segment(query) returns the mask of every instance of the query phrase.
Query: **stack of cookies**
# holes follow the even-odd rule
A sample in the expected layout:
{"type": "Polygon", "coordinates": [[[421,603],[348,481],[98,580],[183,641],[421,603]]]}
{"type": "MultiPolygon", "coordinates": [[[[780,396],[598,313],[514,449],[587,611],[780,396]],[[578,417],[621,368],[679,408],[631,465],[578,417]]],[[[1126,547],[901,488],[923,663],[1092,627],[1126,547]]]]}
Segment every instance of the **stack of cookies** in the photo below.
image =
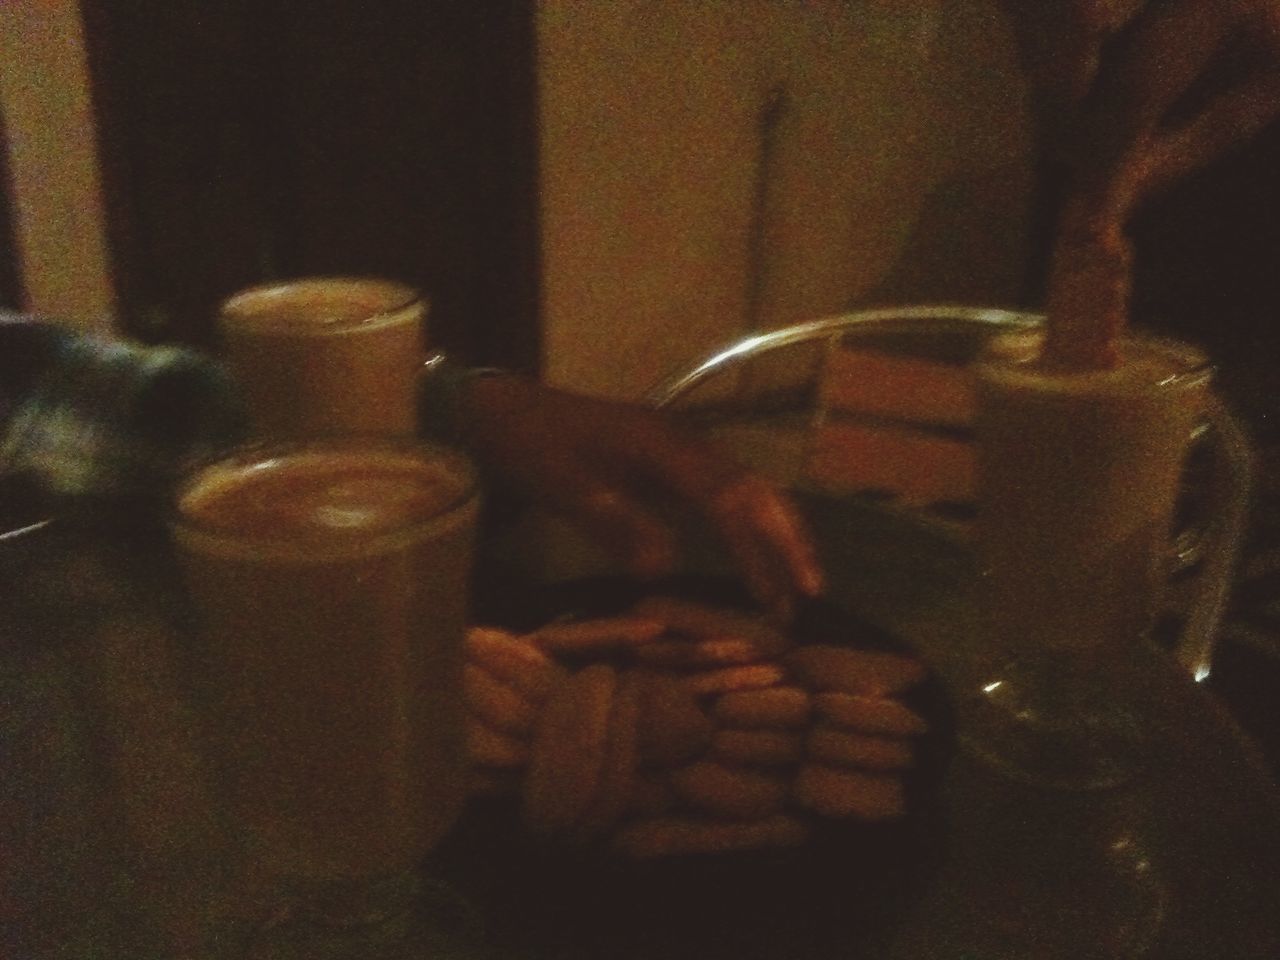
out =
{"type": "Polygon", "coordinates": [[[656,596],[613,618],[551,623],[527,635],[478,626],[468,634],[465,685],[469,714],[468,742],[477,792],[518,794],[526,826],[539,835],[583,843],[603,843],[637,858],[797,845],[807,838],[816,818],[891,820],[904,814],[902,774],[913,765],[913,739],[926,731],[925,721],[896,698],[926,676],[919,661],[895,654],[834,645],[798,645],[764,621],[739,612],[656,596]]]}

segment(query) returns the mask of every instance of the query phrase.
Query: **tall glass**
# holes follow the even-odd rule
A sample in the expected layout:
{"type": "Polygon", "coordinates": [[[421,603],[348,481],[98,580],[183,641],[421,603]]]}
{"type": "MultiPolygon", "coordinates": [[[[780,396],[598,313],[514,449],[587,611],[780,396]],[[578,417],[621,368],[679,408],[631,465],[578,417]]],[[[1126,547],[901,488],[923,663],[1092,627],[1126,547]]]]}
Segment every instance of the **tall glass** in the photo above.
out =
{"type": "Polygon", "coordinates": [[[472,469],[462,455],[416,443],[338,438],[301,444],[253,447],[199,470],[180,490],[172,533],[198,621],[198,694],[226,813],[243,843],[248,875],[264,878],[274,902],[260,906],[321,925],[287,924],[270,936],[287,938],[302,954],[315,950],[314,938],[349,941],[355,956],[378,957],[391,922],[404,932],[404,917],[413,912],[414,873],[425,855],[452,826],[463,805],[466,790],[461,685],[462,648],[478,496],[472,469]]]}
{"type": "Polygon", "coordinates": [[[345,434],[413,435],[416,423],[416,382],[425,354],[426,300],[410,286],[382,279],[316,277],[250,288],[224,302],[218,319],[223,356],[242,388],[256,436],[273,439],[294,439],[345,434]]]}
{"type": "Polygon", "coordinates": [[[1122,678],[1125,656],[1152,631],[1170,569],[1175,508],[1190,444],[1209,409],[1211,368],[1198,350],[1176,342],[1134,336],[1123,341],[1121,364],[1114,369],[1079,372],[1049,370],[1039,364],[1041,332],[1006,333],[993,339],[976,365],[979,498],[976,538],[983,573],[982,620],[987,636],[1008,659],[982,688],[987,708],[967,739],[978,751],[1024,779],[1051,786],[1083,788],[1108,786],[1128,776],[1141,749],[1143,730],[1126,709],[1122,678]]]}

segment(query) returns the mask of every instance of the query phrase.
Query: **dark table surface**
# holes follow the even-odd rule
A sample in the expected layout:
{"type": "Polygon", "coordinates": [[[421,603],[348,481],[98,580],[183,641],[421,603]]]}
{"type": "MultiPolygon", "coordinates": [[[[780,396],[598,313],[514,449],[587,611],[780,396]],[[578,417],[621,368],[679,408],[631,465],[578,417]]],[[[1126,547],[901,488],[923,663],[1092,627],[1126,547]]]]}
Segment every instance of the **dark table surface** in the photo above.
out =
{"type": "MultiPolygon", "coordinates": [[[[1214,689],[1196,684],[1157,648],[1135,653],[1139,705],[1151,735],[1144,764],[1131,783],[1103,793],[1063,794],[1024,786],[1000,777],[962,752],[950,763],[937,796],[940,831],[911,847],[892,848],[876,837],[842,836],[783,860],[752,860],[728,875],[724,867],[670,864],[655,874],[523,848],[518,828],[498,809],[473,808],[431,868],[471,897],[487,926],[492,956],[865,956],[913,958],[1061,957],[1258,958],[1280,957],[1280,796],[1273,770],[1214,689]]],[[[6,579],[22,588],[5,599],[0,656],[0,928],[4,955],[25,960],[233,955],[241,891],[227,861],[228,842],[192,731],[192,712],[181,683],[182,603],[162,541],[50,531],[26,544],[20,557],[6,545],[6,579]]],[[[963,687],[954,638],[966,615],[963,582],[945,565],[896,569],[878,552],[875,570],[833,575],[833,596],[893,625],[951,683],[963,687]]],[[[823,525],[827,562],[838,571],[849,564],[850,528],[823,525]]],[[[1258,679],[1253,671],[1232,677],[1233,654],[1223,654],[1222,689],[1258,679]]],[[[876,548],[864,525],[851,540],[876,548]]]]}

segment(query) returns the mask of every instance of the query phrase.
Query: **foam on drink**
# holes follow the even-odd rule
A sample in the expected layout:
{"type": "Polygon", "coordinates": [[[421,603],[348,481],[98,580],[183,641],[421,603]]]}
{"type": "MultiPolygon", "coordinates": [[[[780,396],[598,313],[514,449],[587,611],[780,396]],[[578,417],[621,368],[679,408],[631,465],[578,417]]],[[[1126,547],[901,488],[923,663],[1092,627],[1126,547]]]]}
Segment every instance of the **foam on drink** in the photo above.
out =
{"type": "Polygon", "coordinates": [[[400,313],[418,306],[419,296],[413,288],[395,282],[354,278],[318,278],[252,288],[232,297],[222,307],[223,323],[238,329],[331,336],[394,323],[400,313]]]}
{"type": "Polygon", "coordinates": [[[388,535],[405,539],[419,535],[418,524],[457,522],[441,517],[471,493],[468,477],[449,461],[432,462],[412,454],[313,451],[304,450],[253,462],[229,462],[213,466],[182,495],[179,508],[189,526],[186,536],[203,538],[206,550],[280,555],[302,561],[349,553],[388,548],[379,540],[388,535]]]}

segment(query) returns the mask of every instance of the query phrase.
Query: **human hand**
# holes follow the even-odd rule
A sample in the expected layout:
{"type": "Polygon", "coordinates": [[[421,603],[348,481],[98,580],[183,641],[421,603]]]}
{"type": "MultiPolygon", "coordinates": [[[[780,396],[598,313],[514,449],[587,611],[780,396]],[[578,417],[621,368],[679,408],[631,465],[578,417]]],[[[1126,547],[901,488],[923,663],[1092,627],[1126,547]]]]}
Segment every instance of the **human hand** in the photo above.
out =
{"type": "Polygon", "coordinates": [[[1007,5],[1021,38],[1027,65],[1047,111],[1058,119],[1046,121],[1058,158],[1065,161],[1070,173],[1068,204],[1123,221],[1148,198],[1249,139],[1280,113],[1280,1],[1268,0],[1069,0],[1029,4],[1015,0],[1007,5]]]}
{"type": "Polygon", "coordinates": [[[1117,342],[1128,320],[1132,255],[1128,226],[1144,203],[1190,173],[1247,141],[1280,113],[1280,0],[1047,0],[1041,4],[1010,0],[1004,4],[1021,42],[1025,66],[1039,97],[1047,158],[1064,166],[1064,176],[1047,295],[1048,335],[1043,360],[1059,367],[1081,369],[1112,366],[1119,360],[1117,342]]]}
{"type": "Polygon", "coordinates": [[[619,558],[637,576],[652,577],[672,570],[677,559],[677,537],[655,508],[665,500],[694,510],[711,522],[759,603],[784,618],[797,595],[816,595],[822,588],[821,572],[803,524],[788,499],[766,481],[740,467],[653,410],[563,392],[515,375],[475,378],[468,385],[459,410],[460,426],[476,459],[511,486],[573,520],[619,558]]]}

